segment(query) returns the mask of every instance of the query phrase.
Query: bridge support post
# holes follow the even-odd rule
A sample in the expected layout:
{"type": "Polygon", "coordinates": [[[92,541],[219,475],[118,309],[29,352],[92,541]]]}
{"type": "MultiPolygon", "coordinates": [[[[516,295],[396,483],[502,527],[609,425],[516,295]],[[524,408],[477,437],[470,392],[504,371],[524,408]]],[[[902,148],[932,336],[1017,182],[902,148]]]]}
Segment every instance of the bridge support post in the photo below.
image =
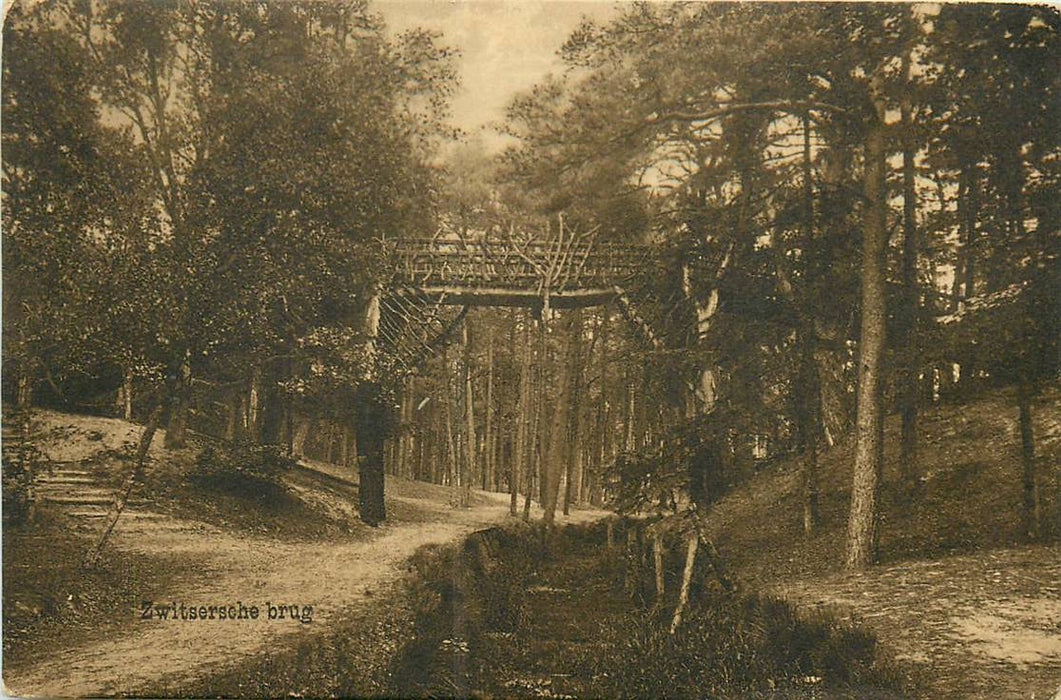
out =
{"type": "Polygon", "coordinates": [[[377,526],[383,522],[386,516],[384,494],[384,438],[386,423],[386,407],[382,401],[381,388],[378,383],[373,382],[362,385],[356,412],[356,431],[361,455],[359,461],[359,514],[362,521],[371,526],[377,526]]]}
{"type": "MultiPolygon", "coordinates": [[[[384,442],[387,425],[387,410],[379,377],[375,376],[358,387],[355,411],[355,428],[358,439],[358,446],[361,457],[359,461],[359,516],[369,526],[377,526],[383,522],[386,516],[384,494],[384,442]]],[[[376,340],[378,336],[380,312],[380,293],[378,289],[368,305],[365,321],[365,331],[369,339],[367,350],[375,364],[377,355],[376,340]]]]}

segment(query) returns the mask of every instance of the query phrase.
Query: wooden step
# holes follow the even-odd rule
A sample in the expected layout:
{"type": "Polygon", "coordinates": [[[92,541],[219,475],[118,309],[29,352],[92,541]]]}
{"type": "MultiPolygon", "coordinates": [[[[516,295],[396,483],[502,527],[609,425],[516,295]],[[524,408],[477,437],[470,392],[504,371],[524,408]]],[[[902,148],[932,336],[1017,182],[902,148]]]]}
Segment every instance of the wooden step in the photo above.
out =
{"type": "MultiPolygon", "coordinates": [[[[129,504],[122,514],[120,520],[138,521],[153,521],[164,520],[170,518],[166,514],[149,511],[130,510],[135,507],[129,504]]],[[[73,517],[86,518],[92,519],[105,517],[110,513],[110,509],[102,507],[86,507],[76,510],[71,510],[66,512],[66,514],[73,517]]]]}
{"type": "Polygon", "coordinates": [[[42,473],[52,476],[75,477],[91,477],[93,476],[92,472],[79,469],[62,469],[56,468],[54,469],[46,470],[42,473]]]}
{"type": "Polygon", "coordinates": [[[113,497],[105,496],[89,496],[41,494],[41,500],[47,502],[64,505],[110,505],[114,501],[113,497]]]}
{"type": "Polygon", "coordinates": [[[126,510],[121,517],[139,521],[148,521],[165,520],[170,519],[170,516],[164,513],[154,512],[156,511],[126,510]]]}
{"type": "Polygon", "coordinates": [[[107,488],[91,486],[86,486],[82,484],[37,484],[36,489],[39,493],[53,495],[87,496],[113,498],[116,490],[107,488]]]}
{"type": "Polygon", "coordinates": [[[101,509],[97,510],[73,510],[66,513],[73,517],[93,519],[105,517],[109,512],[105,509],[101,509]]]}
{"type": "MultiPolygon", "coordinates": [[[[63,505],[76,505],[80,504],[110,506],[115,502],[115,495],[82,494],[74,493],[54,493],[37,491],[41,501],[63,505]]],[[[126,508],[130,508],[151,505],[152,501],[139,497],[126,500],[126,508]]]]}
{"type": "Polygon", "coordinates": [[[45,474],[36,476],[36,482],[39,484],[65,484],[69,485],[88,484],[90,485],[98,483],[98,480],[89,476],[67,476],[63,475],[57,476],[53,476],[45,474]]]}

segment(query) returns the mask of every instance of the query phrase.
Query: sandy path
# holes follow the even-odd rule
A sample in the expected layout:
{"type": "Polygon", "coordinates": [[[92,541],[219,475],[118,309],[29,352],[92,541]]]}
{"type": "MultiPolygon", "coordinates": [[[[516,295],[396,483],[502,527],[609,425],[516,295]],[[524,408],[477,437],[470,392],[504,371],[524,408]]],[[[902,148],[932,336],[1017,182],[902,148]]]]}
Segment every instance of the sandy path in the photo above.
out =
{"type": "Polygon", "coordinates": [[[263,538],[237,537],[220,531],[168,520],[120,525],[112,545],[134,552],[188,555],[197,563],[195,576],[181,581],[180,590],[159,591],[157,604],[219,605],[256,604],[262,611],[258,620],[140,620],[140,609],[129,609],[129,624],[122,626],[122,636],[60,650],[36,665],[24,669],[14,678],[5,672],[6,692],[12,695],[58,697],[115,695],[158,687],[163,679],[168,687],[225,668],[267,648],[294,641],[294,635],[319,633],[345,612],[366,604],[381,587],[398,579],[403,562],[422,545],[451,542],[472,531],[507,518],[507,506],[497,503],[467,511],[439,510],[440,522],[386,525],[368,542],[293,544],[263,538]],[[283,620],[267,620],[264,607],[267,603],[313,605],[311,624],[283,620]]]}

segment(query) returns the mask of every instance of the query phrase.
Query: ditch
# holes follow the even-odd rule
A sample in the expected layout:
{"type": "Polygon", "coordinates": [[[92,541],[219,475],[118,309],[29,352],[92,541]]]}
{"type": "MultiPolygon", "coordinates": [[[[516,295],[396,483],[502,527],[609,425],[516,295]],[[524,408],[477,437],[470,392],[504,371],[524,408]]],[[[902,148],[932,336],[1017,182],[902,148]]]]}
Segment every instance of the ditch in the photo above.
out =
{"type": "Polygon", "coordinates": [[[618,524],[614,539],[627,545],[609,547],[604,525],[563,527],[545,545],[542,528],[519,524],[476,532],[459,547],[422,549],[414,559],[415,635],[399,649],[391,674],[393,695],[404,697],[758,697],[897,698],[913,694],[894,666],[878,658],[874,637],[828,616],[801,617],[782,601],[722,588],[710,572],[697,567],[685,619],[674,635],[668,633],[685,557],[676,545],[663,558],[665,596],[655,597],[655,571],[645,561],[637,520],[618,524]]]}

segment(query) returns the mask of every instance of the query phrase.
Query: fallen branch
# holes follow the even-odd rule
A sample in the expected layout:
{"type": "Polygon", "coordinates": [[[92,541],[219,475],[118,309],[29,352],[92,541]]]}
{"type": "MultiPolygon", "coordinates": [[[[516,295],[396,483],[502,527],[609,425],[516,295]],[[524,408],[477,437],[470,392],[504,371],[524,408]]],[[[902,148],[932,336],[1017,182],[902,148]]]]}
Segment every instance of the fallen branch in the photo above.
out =
{"type": "Polygon", "coordinates": [[[99,539],[86,556],[83,563],[83,567],[88,568],[96,565],[99,561],[102,549],[121,516],[129,497],[139,482],[143,474],[145,460],[154,436],[162,421],[165,403],[161,400],[153,411],[146,426],[140,438],[134,467],[126,482],[124,487],[119,493],[113,505],[106,525],[99,539]]]}

